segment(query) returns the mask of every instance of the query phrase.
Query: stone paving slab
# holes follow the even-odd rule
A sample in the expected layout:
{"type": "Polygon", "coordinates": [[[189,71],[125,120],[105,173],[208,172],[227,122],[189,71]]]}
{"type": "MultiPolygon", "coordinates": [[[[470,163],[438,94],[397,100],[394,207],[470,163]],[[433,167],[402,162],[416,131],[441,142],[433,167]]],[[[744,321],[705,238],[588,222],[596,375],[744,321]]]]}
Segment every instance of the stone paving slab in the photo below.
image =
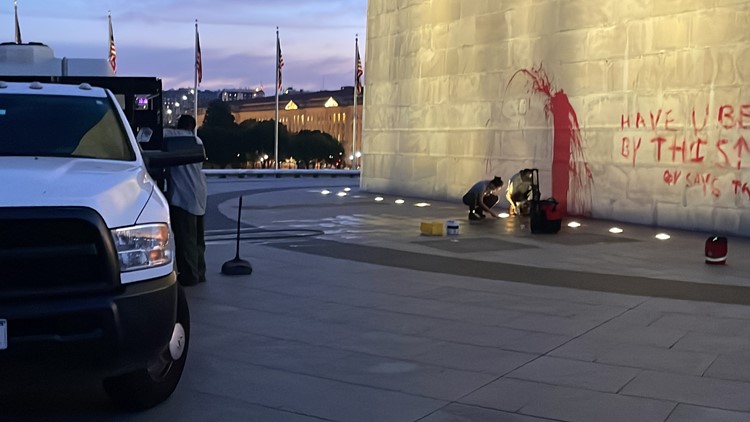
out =
{"type": "Polygon", "coordinates": [[[624,386],[639,374],[639,369],[559,358],[542,356],[528,363],[522,367],[508,374],[507,378],[519,379],[555,385],[576,387],[584,389],[605,392],[616,393],[624,386]]]}
{"type": "Polygon", "coordinates": [[[193,360],[192,369],[205,375],[199,383],[189,386],[198,391],[217,394],[275,409],[332,420],[391,421],[412,421],[443,406],[445,402],[424,397],[317,377],[293,373],[285,370],[271,369],[236,361],[207,359],[198,357],[193,360]]]}
{"type": "Polygon", "coordinates": [[[743,382],[704,377],[675,374],[651,371],[643,371],[621,391],[622,394],[641,397],[649,397],[683,403],[723,409],[748,412],[750,408],[750,402],[746,399],[750,394],[750,384],[743,382]]]}
{"type": "MultiPolygon", "coordinates": [[[[713,367],[718,359],[717,354],[681,351],[670,348],[661,348],[648,346],[625,344],[621,344],[616,347],[611,348],[595,358],[596,362],[605,364],[678,373],[699,376],[705,373],[709,366],[713,367]]],[[[731,361],[726,365],[735,369],[740,366],[731,361]]]]}
{"type": "Polygon", "coordinates": [[[704,422],[708,421],[715,422],[745,422],[749,419],[746,413],[737,412],[711,408],[680,404],[665,422],[704,422]]]}
{"type": "Polygon", "coordinates": [[[750,357],[746,354],[721,354],[712,362],[709,368],[705,371],[704,375],[708,377],[731,380],[750,382],[750,357]]]}
{"type": "Polygon", "coordinates": [[[500,421],[505,422],[552,422],[552,419],[540,418],[499,411],[476,406],[470,406],[462,404],[451,404],[420,420],[420,422],[496,422],[500,421]]]}
{"type": "Polygon", "coordinates": [[[461,403],[469,404],[526,415],[568,421],[593,422],[627,422],[638,421],[649,422],[664,421],[676,406],[674,402],[621,395],[520,380],[502,379],[490,384],[462,399],[461,403]]]}

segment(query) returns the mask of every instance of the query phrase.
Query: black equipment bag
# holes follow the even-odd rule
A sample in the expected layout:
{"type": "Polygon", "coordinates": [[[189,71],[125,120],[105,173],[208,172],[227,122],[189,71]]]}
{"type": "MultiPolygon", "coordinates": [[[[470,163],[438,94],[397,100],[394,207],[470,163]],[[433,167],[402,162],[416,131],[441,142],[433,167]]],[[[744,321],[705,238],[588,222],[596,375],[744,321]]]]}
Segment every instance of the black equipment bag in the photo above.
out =
{"type": "Polygon", "coordinates": [[[532,200],[530,205],[531,209],[530,216],[530,228],[532,233],[556,233],[560,230],[562,221],[561,214],[557,209],[558,203],[553,197],[545,200],[532,200]]]}
{"type": "Polygon", "coordinates": [[[562,217],[560,211],[557,209],[558,203],[554,198],[549,198],[545,200],[540,200],[541,196],[539,186],[539,180],[538,169],[532,169],[532,199],[530,202],[530,228],[532,233],[557,233],[561,227],[562,217]]]}

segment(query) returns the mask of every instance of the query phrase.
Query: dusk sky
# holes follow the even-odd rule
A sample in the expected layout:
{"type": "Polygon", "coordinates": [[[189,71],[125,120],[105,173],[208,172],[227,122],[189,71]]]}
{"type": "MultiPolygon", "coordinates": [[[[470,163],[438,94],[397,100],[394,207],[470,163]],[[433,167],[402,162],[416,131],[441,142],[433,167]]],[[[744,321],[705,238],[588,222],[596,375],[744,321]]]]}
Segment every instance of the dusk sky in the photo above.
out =
{"type": "MultiPolygon", "coordinates": [[[[366,0],[17,0],[22,42],[41,42],[51,46],[57,58],[107,58],[108,46],[107,12],[111,11],[117,55],[117,76],[154,76],[162,78],[165,89],[193,86],[195,19],[198,19],[203,65],[203,80],[200,89],[265,87],[267,93],[275,84],[275,33],[278,25],[284,62],[283,73],[284,87],[308,90],[335,89],[354,83],[354,50],[355,34],[359,34],[359,52],[365,62],[366,0]]],[[[13,0],[0,0],[0,28],[5,28],[0,41],[14,41],[13,0]]]]}

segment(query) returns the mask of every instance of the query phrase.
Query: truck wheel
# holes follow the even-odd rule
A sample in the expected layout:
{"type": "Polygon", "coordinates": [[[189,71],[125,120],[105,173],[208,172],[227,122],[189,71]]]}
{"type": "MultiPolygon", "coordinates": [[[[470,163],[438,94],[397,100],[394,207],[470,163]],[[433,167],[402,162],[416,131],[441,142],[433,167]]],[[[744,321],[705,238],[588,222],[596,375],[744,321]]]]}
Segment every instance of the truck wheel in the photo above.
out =
{"type": "Polygon", "coordinates": [[[103,385],[106,393],[115,404],[124,409],[131,410],[142,410],[150,408],[166,400],[174,391],[181,377],[186,361],[190,336],[190,316],[186,297],[182,287],[178,285],[177,319],[169,346],[162,354],[149,361],[149,366],[143,369],[104,380],[103,385]]]}

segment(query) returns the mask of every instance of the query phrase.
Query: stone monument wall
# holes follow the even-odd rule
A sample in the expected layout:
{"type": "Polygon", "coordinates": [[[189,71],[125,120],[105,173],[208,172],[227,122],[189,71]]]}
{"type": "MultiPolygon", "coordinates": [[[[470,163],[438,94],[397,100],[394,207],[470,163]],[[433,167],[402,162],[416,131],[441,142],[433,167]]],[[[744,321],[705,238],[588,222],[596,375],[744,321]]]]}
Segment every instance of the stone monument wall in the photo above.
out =
{"type": "Polygon", "coordinates": [[[540,169],[542,197],[553,196],[566,206],[568,213],[643,224],[707,230],[748,235],[750,226],[750,1],[604,0],[368,0],[362,171],[361,187],[370,191],[458,201],[472,182],[497,175],[506,179],[520,169],[534,167],[540,169]]]}

